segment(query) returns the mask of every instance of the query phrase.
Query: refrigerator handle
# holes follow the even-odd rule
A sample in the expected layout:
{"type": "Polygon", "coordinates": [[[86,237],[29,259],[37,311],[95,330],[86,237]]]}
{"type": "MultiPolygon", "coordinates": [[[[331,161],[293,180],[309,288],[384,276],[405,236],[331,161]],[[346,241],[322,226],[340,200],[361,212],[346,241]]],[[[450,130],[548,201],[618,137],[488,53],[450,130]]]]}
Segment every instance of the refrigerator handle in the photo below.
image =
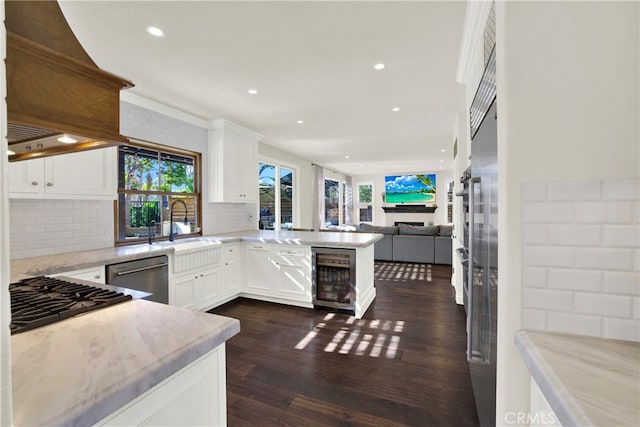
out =
{"type": "Polygon", "coordinates": [[[474,333],[473,322],[475,314],[474,299],[473,293],[474,293],[473,277],[474,269],[474,251],[475,217],[474,207],[475,191],[475,185],[481,181],[480,177],[475,177],[469,180],[469,241],[468,254],[467,275],[468,297],[469,303],[466,328],[467,328],[467,359],[470,363],[474,360],[473,355],[473,337],[474,333]]]}

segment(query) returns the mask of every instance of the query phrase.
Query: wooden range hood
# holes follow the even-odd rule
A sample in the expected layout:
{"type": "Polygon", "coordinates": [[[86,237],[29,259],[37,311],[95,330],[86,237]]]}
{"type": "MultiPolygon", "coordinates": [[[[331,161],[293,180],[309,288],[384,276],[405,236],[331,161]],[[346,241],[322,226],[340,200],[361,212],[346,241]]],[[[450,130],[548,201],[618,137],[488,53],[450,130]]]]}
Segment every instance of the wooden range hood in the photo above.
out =
{"type": "Polygon", "coordinates": [[[119,133],[119,116],[120,90],[134,86],[131,82],[102,70],[92,60],[75,37],[56,1],[18,1],[6,0],[5,5],[5,24],[7,33],[6,54],[7,112],[9,149],[17,154],[9,156],[9,161],[15,161],[117,145],[129,141],[119,133]],[[58,143],[58,138],[65,135],[71,136],[79,141],[74,144],[58,143]]]}

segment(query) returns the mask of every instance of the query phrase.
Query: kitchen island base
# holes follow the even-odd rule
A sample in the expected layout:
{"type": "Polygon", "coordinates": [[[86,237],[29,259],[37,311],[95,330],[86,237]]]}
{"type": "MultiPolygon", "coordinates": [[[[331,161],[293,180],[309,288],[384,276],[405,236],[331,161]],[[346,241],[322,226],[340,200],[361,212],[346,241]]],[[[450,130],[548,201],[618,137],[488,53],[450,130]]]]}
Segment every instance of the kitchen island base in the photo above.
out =
{"type": "Polygon", "coordinates": [[[96,423],[97,426],[119,426],[130,425],[143,426],[147,425],[218,426],[226,425],[226,375],[225,344],[221,344],[216,348],[146,392],[118,410],[96,423]]]}

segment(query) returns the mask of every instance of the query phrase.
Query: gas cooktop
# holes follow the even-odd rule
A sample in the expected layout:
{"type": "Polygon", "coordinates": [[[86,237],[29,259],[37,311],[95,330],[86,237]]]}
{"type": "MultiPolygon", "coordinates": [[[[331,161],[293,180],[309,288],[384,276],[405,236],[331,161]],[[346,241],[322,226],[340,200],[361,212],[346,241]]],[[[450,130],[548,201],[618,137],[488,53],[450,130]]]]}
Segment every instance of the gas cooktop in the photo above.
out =
{"type": "Polygon", "coordinates": [[[41,276],[22,280],[9,285],[12,318],[10,326],[11,334],[27,331],[78,315],[86,312],[102,308],[132,299],[132,296],[123,293],[49,277],[41,276]]]}

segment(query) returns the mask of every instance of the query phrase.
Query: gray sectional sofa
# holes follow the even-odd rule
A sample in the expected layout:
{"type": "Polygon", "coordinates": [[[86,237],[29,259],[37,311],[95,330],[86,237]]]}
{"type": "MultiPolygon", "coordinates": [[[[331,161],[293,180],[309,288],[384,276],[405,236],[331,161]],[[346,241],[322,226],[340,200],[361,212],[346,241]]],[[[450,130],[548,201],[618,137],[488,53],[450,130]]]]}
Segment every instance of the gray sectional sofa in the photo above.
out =
{"type": "Polygon", "coordinates": [[[385,236],[374,245],[374,258],[378,260],[452,265],[452,242],[451,237],[452,227],[443,225],[433,226],[415,226],[403,224],[396,226],[374,226],[363,223],[359,226],[360,231],[380,233],[385,236]]]}

